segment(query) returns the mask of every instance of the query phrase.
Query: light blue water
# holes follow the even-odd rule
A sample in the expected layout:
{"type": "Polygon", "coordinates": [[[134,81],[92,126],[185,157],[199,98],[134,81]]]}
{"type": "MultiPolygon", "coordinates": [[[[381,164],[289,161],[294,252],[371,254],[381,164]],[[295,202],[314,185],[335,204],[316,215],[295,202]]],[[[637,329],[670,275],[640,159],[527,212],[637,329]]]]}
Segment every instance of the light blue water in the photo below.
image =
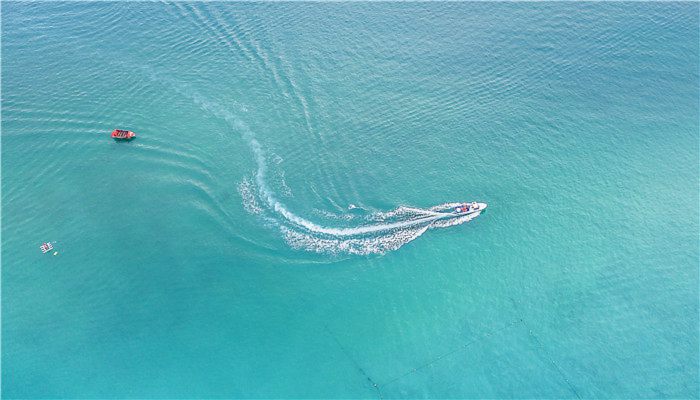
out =
{"type": "Polygon", "coordinates": [[[699,133],[698,3],[82,3],[2,3],[2,396],[8,398],[190,398],[194,397],[455,398],[698,398],[699,133]],[[486,201],[490,208],[475,219],[436,218],[436,212],[455,201],[486,201]],[[113,128],[131,129],[140,136],[131,143],[116,143],[107,138],[113,128]],[[43,241],[54,241],[58,256],[38,252],[43,241]]]}

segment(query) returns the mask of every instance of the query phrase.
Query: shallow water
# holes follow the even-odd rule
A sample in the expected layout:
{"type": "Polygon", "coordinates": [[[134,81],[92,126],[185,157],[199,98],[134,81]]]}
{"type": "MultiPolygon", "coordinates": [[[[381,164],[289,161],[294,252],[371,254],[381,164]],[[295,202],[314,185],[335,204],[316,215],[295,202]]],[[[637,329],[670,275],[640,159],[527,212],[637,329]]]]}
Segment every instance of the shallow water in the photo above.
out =
{"type": "Polygon", "coordinates": [[[2,7],[2,393],[6,398],[209,397],[457,398],[462,397],[698,398],[698,152],[698,3],[689,3],[159,3],[4,3],[2,7]],[[474,219],[440,217],[452,203],[473,200],[489,203],[489,209],[474,219]],[[116,144],[107,137],[113,128],[133,129],[138,139],[116,144]],[[38,245],[52,240],[59,255],[41,254],[38,245]]]}

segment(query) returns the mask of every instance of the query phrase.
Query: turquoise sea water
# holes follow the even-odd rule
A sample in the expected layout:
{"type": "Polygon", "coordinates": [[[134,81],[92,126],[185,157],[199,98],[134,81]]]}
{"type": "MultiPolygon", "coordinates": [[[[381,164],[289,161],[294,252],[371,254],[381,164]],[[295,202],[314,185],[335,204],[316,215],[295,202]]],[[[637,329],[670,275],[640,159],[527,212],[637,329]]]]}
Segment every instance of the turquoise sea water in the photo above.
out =
{"type": "Polygon", "coordinates": [[[698,3],[38,3],[2,2],[2,395],[6,398],[220,398],[224,397],[423,398],[698,398],[698,238],[699,152],[698,3]],[[430,219],[436,205],[473,200],[488,202],[490,209],[471,221],[430,219]],[[113,128],[131,129],[140,136],[131,143],[115,143],[108,138],[113,128]],[[59,255],[41,254],[38,245],[53,240],[59,255]]]}

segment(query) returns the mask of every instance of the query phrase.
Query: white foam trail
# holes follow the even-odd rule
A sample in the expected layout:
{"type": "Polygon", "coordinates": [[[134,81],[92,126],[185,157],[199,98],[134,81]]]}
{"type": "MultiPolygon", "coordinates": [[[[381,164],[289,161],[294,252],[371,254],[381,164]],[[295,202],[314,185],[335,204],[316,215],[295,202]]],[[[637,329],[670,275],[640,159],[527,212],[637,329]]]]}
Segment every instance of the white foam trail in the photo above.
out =
{"type": "Polygon", "coordinates": [[[254,214],[262,214],[262,208],[258,203],[254,191],[252,183],[246,179],[241,182],[238,186],[239,193],[243,199],[243,203],[244,207],[249,213],[254,214]]]}
{"type": "MultiPolygon", "coordinates": [[[[226,119],[242,136],[247,142],[253,154],[257,167],[254,178],[259,195],[276,214],[282,216],[292,227],[281,224],[280,228],[290,246],[320,252],[362,254],[379,253],[394,250],[422,235],[428,228],[457,225],[475,218],[479,213],[463,216],[456,216],[450,212],[439,212],[451,209],[461,203],[451,203],[439,205],[427,210],[413,207],[400,207],[393,211],[375,216],[379,220],[407,217],[403,220],[344,228],[324,227],[295,214],[281,202],[267,184],[267,166],[263,149],[248,126],[222,107],[207,102],[198,96],[197,100],[205,108],[226,119]]],[[[260,207],[256,205],[251,210],[258,211],[260,207]]]]}
{"type": "Polygon", "coordinates": [[[250,129],[243,123],[228,112],[215,105],[205,104],[207,109],[219,113],[237,129],[242,132],[242,136],[247,140],[255,159],[257,166],[257,170],[255,174],[255,181],[262,197],[271,208],[290,222],[309,231],[338,237],[355,236],[398,229],[430,222],[445,217],[441,214],[436,213],[420,218],[406,221],[349,228],[333,228],[320,226],[291,212],[274,194],[269,188],[266,181],[267,171],[263,149],[250,129]]]}
{"type": "Polygon", "coordinates": [[[153,78],[165,82],[170,82],[178,92],[190,98],[203,109],[227,121],[233,129],[239,132],[251,150],[256,166],[253,182],[246,180],[239,185],[239,191],[243,199],[246,210],[252,213],[261,215],[268,221],[279,227],[288,243],[293,247],[312,251],[330,253],[344,252],[354,254],[382,253],[396,249],[420,236],[430,228],[451,226],[467,222],[481,213],[461,216],[452,214],[451,210],[461,203],[448,203],[425,209],[409,207],[401,207],[385,213],[376,213],[369,218],[376,222],[355,227],[339,228],[321,226],[291,212],[276,196],[267,183],[267,167],[264,150],[256,138],[254,133],[243,121],[220,104],[212,102],[200,95],[184,84],[179,84],[166,77],[158,75],[147,69],[143,69],[153,78]],[[265,215],[268,208],[274,215],[265,215]],[[257,186],[257,193],[252,189],[257,186]],[[285,221],[279,220],[280,215],[285,221]]]}
{"type": "Polygon", "coordinates": [[[395,250],[407,243],[421,236],[431,225],[426,225],[417,229],[401,230],[387,233],[383,235],[370,237],[348,238],[325,238],[299,232],[290,229],[284,228],[282,230],[288,243],[294,248],[301,249],[323,253],[347,253],[351,254],[364,255],[376,253],[382,253],[395,250]]]}

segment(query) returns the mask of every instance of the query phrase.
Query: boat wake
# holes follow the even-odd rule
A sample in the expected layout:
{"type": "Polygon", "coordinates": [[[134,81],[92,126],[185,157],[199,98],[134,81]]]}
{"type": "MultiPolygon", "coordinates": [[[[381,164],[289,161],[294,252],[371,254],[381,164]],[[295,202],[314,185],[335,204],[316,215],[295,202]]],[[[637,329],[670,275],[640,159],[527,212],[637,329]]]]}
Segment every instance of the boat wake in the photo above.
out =
{"type": "Polygon", "coordinates": [[[462,203],[446,203],[427,209],[402,206],[388,212],[376,212],[362,218],[349,218],[355,226],[343,227],[329,227],[316,224],[291,212],[269,192],[262,175],[262,183],[258,172],[256,180],[246,179],[239,186],[239,192],[242,196],[245,209],[250,213],[259,215],[279,228],[288,244],[294,248],[323,253],[344,253],[364,255],[376,253],[380,254],[394,250],[419,237],[429,229],[446,227],[461,224],[479,216],[480,212],[469,214],[454,214],[451,210],[462,203]]]}
{"type": "Polygon", "coordinates": [[[438,228],[456,225],[469,221],[480,214],[459,215],[423,210],[417,216],[414,212],[406,213],[406,208],[400,207],[394,210],[398,218],[398,222],[369,224],[352,228],[340,229],[325,229],[321,231],[281,227],[287,241],[292,247],[296,248],[325,253],[345,253],[365,255],[375,253],[380,254],[397,249],[409,242],[419,237],[429,229],[438,228]],[[329,234],[328,230],[335,231],[340,231],[339,234],[329,234]]]}
{"type": "MultiPolygon", "coordinates": [[[[294,248],[322,253],[379,254],[394,250],[417,238],[430,229],[452,226],[464,223],[480,215],[481,211],[464,214],[454,214],[453,209],[462,203],[445,203],[426,209],[402,206],[392,211],[372,213],[361,221],[349,216],[348,220],[357,222],[354,226],[332,227],[319,225],[290,211],[278,198],[268,185],[268,170],[265,153],[252,130],[238,117],[228,109],[220,104],[210,101],[184,85],[172,85],[177,91],[190,98],[203,109],[225,120],[245,141],[252,153],[256,165],[256,169],[252,178],[244,180],[238,187],[246,211],[260,216],[280,230],[288,244],[294,248]]],[[[158,75],[160,81],[169,81],[158,75]]]]}
{"type": "Polygon", "coordinates": [[[290,211],[275,195],[267,184],[267,166],[262,148],[249,131],[243,136],[249,138],[250,147],[255,157],[257,168],[253,178],[244,180],[239,186],[239,192],[243,199],[245,209],[250,213],[260,215],[279,228],[288,244],[294,248],[323,253],[345,253],[362,255],[381,254],[394,250],[419,237],[429,229],[458,225],[471,220],[480,215],[481,211],[465,214],[456,214],[452,211],[463,203],[445,203],[426,209],[401,206],[392,211],[372,213],[360,221],[355,218],[350,218],[356,225],[345,227],[330,227],[317,224],[290,211]]]}

